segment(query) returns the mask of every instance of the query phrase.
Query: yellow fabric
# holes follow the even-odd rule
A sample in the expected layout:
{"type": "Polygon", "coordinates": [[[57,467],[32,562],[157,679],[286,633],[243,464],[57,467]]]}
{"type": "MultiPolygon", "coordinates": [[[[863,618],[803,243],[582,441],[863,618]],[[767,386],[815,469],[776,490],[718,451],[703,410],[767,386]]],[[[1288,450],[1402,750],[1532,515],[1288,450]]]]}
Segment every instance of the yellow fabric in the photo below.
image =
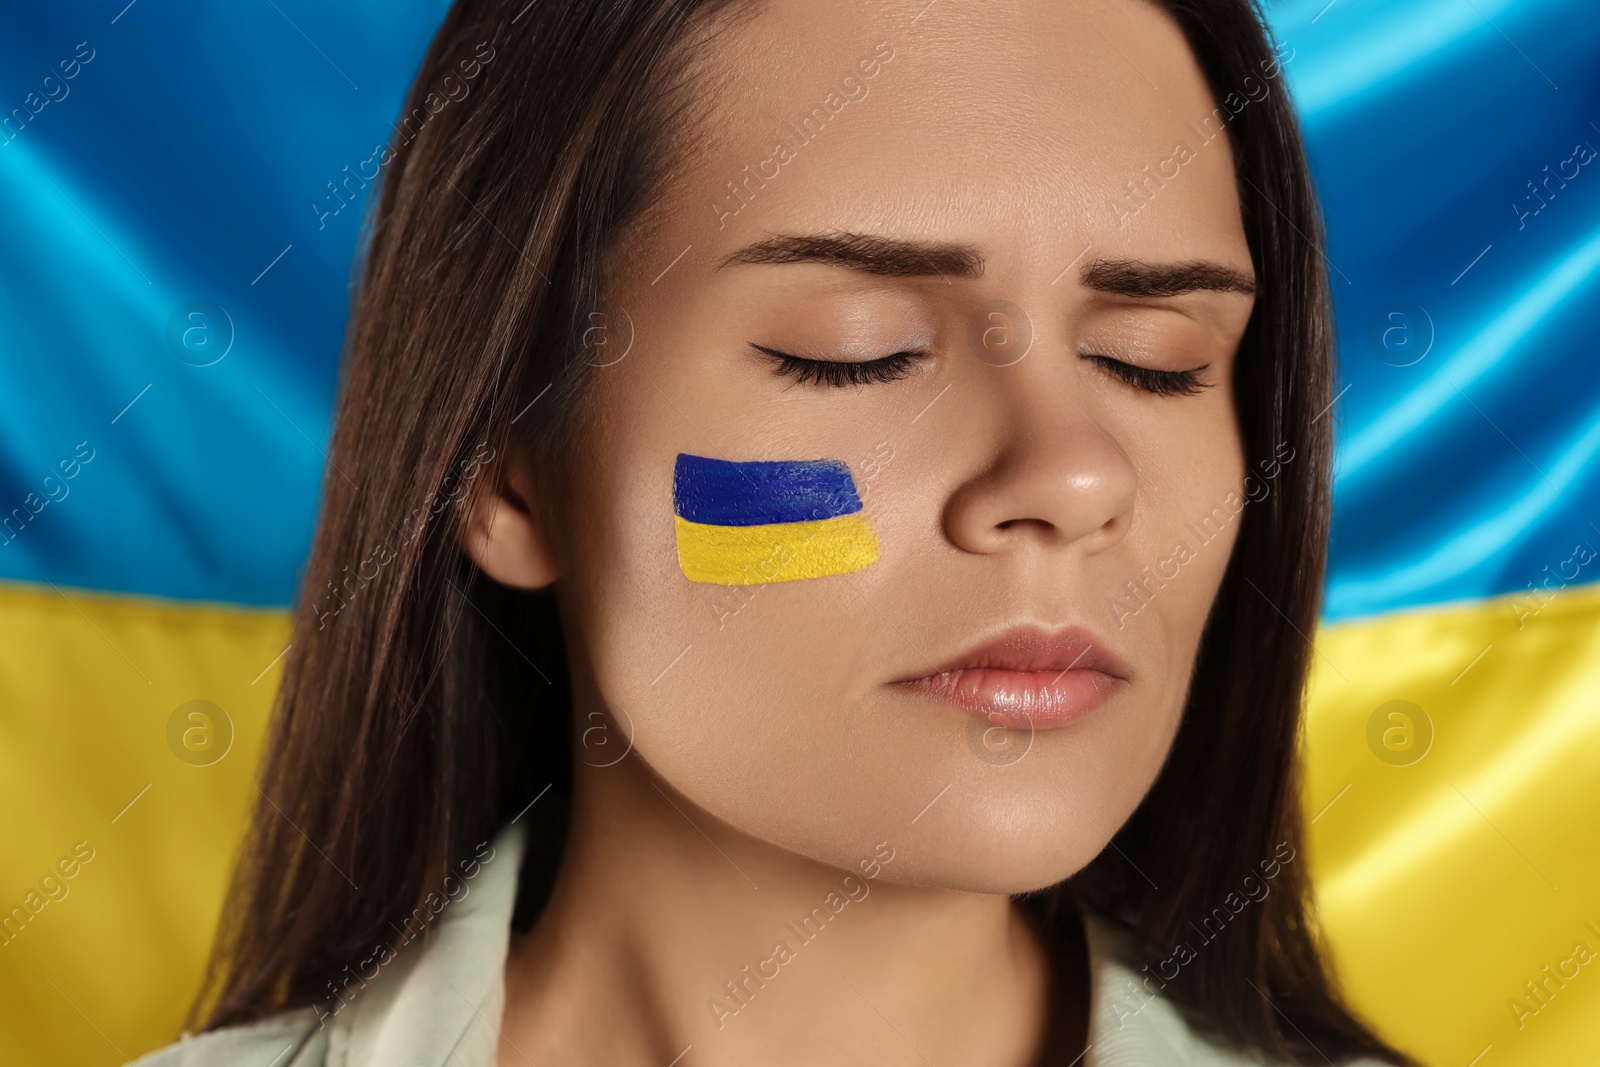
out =
{"type": "Polygon", "coordinates": [[[725,526],[697,523],[675,515],[678,552],[681,570],[691,581],[732,586],[751,585],[843,574],[860,570],[878,559],[879,547],[874,531],[863,512],[828,519],[747,526],[725,526]]]}
{"type": "MultiPolygon", "coordinates": [[[[1309,852],[1331,949],[1353,1003],[1381,1032],[1431,1065],[1465,1067],[1488,1046],[1479,1067],[1591,1062],[1600,1036],[1600,960],[1583,965],[1518,1029],[1507,1003],[1564,961],[1579,939],[1600,952],[1584,921],[1600,926],[1600,712],[1600,588],[1562,591],[1521,628],[1508,600],[1420,612],[1329,628],[1320,634],[1307,721],[1309,852]],[[1368,744],[1369,721],[1381,704],[1410,700],[1432,721],[1432,744],[1416,763],[1384,762],[1368,744]]],[[[287,635],[285,614],[0,584],[0,797],[7,820],[0,863],[0,913],[20,904],[80,841],[95,854],[0,952],[0,1049],[6,1062],[112,1066],[171,1041],[196,984],[252,789],[250,779],[287,635]],[[232,748],[208,766],[181,742],[188,717],[169,735],[174,712],[197,698],[219,705],[234,725],[232,748]]]]}
{"type": "Polygon", "coordinates": [[[1307,716],[1308,773],[1303,800],[1311,826],[1309,850],[1326,933],[1350,999],[1391,1040],[1431,1064],[1465,1067],[1482,1053],[1481,1067],[1600,1063],[1600,960],[1589,962],[1560,987],[1551,982],[1537,1015],[1516,1014],[1507,1006],[1513,997],[1534,1008],[1523,983],[1538,983],[1581,942],[1600,954],[1600,939],[1584,924],[1600,920],[1600,587],[1561,590],[1530,618],[1528,598],[1503,598],[1459,607],[1412,612],[1328,628],[1319,635],[1307,716]],[[1369,721],[1381,706],[1400,699],[1419,707],[1432,727],[1431,747],[1410,765],[1380,759],[1369,744],[1369,721]]]}
{"type": "Polygon", "coordinates": [[[273,689],[279,676],[288,627],[285,612],[187,605],[0,583],[0,812],[5,812],[0,859],[0,911],[18,906],[80,841],[95,853],[65,884],[68,894],[45,905],[0,952],[0,1061],[9,1064],[114,1065],[173,1040],[193,992],[220,908],[220,896],[253,789],[250,782],[273,689]],[[176,708],[198,698],[222,707],[235,728],[231,749],[208,767],[182,761],[168,746],[168,722],[176,708]]]}

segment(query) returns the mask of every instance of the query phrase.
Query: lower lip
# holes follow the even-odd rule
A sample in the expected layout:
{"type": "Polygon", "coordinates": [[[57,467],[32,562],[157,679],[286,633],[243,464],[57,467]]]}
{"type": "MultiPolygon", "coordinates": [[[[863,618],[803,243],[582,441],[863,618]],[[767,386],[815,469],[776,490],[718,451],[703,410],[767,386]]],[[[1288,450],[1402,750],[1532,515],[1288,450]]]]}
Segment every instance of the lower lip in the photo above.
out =
{"type": "Polygon", "coordinates": [[[1122,679],[1096,670],[1074,669],[1063,671],[1020,671],[989,668],[978,668],[946,672],[902,683],[914,691],[972,713],[995,726],[1024,730],[1048,729],[1067,725],[1094,710],[1127,683],[1122,679]]]}

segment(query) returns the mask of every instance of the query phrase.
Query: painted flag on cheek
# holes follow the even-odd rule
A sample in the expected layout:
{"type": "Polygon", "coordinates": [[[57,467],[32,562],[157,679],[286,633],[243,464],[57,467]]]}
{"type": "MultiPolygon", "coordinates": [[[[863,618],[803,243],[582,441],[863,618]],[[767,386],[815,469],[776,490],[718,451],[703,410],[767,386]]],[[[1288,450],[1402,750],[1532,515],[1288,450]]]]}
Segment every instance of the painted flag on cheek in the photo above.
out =
{"type": "Polygon", "coordinates": [[[859,570],[878,560],[879,547],[846,463],[836,460],[733,462],[679,453],[676,462],[673,491],[679,567],[690,581],[723,585],[752,585],[844,574],[859,570]]]}

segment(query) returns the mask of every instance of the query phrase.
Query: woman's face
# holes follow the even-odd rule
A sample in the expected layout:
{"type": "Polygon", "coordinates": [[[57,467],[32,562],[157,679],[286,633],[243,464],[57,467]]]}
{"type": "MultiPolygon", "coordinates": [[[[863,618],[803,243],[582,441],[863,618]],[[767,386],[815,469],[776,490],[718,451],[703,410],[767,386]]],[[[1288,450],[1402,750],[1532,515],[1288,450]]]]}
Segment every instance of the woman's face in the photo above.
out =
{"type": "Polygon", "coordinates": [[[881,840],[896,848],[892,880],[1009,893],[1059,882],[1093,858],[1146,794],[1174,739],[1203,626],[1239,529],[1246,474],[1231,391],[1234,354],[1250,313],[1252,272],[1222,118],[1178,29],[1147,2],[942,0],[883,5],[774,1],[712,42],[701,79],[711,116],[703,126],[662,132],[700,144],[617,254],[609,303],[594,319],[592,390],[560,547],[558,591],[577,658],[579,705],[601,700],[633,735],[633,755],[701,809],[752,837],[830,864],[853,867],[881,840]]]}

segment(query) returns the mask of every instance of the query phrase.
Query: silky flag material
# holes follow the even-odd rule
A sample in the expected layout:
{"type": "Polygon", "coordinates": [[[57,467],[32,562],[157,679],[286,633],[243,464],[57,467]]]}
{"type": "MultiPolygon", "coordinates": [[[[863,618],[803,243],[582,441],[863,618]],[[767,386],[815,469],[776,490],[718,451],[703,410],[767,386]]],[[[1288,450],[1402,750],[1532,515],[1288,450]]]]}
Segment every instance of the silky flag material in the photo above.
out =
{"type": "Polygon", "coordinates": [[[724,585],[753,585],[850,573],[871,565],[878,557],[879,547],[846,463],[834,460],[735,462],[683,454],[677,457],[673,488],[678,556],[682,572],[693,582],[724,585]]]}
{"type": "MultiPolygon", "coordinates": [[[[12,812],[1,860],[0,1061],[110,1067],[176,1039],[195,991],[256,790],[252,785],[319,505],[321,478],[366,477],[325,461],[353,265],[381,144],[407,159],[409,131],[478,107],[505,56],[481,67],[433,118],[402,115],[402,101],[450,0],[201,5],[202,14],[119,0],[91,19],[90,4],[8,5],[0,28],[0,195],[17,204],[0,245],[6,350],[0,364],[0,680],[0,810],[12,812]]],[[[1327,225],[1314,248],[1330,279],[1341,347],[1338,400],[1312,422],[1336,425],[1335,514],[1325,605],[1307,698],[1304,859],[1343,992],[1367,1022],[1429,1067],[1534,1067],[1595,1061],[1600,1018],[1600,854],[1594,846],[1600,780],[1600,379],[1592,370],[1600,271],[1600,21],[1586,0],[1267,0],[1282,70],[1235,90],[1228,123],[1253,122],[1268,98],[1293,91],[1327,225]]],[[[879,554],[860,499],[870,468],[828,462],[735,464],[742,520],[692,492],[674,519],[680,558],[733,584],[847,573],[879,554]]],[[[921,415],[893,444],[937,449],[943,432],[921,415]]],[[[936,4],[909,33],[947,18],[936,4]]],[[[517,423],[546,418],[547,397],[517,423]]]]}

